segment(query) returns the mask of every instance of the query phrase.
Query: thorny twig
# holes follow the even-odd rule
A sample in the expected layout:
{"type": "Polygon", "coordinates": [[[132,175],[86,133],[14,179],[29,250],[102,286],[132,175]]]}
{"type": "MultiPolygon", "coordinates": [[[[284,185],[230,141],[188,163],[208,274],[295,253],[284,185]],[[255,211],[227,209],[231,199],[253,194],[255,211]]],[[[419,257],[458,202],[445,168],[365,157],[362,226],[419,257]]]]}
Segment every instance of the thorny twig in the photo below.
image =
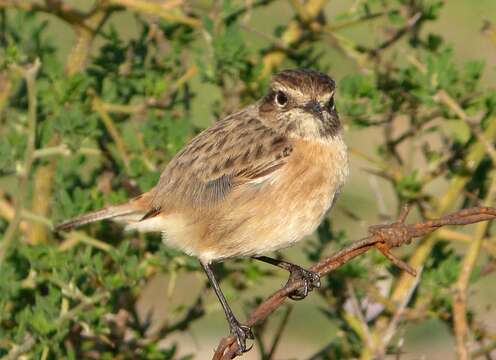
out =
{"type": "MultiPolygon", "coordinates": [[[[496,208],[488,207],[475,207],[454,212],[436,219],[422,221],[411,224],[404,224],[409,209],[404,208],[396,222],[390,224],[371,227],[368,236],[352,243],[343,249],[313,265],[310,269],[321,276],[325,275],[335,270],[354,258],[373,248],[379,249],[391,261],[405,271],[415,274],[415,270],[391,253],[392,248],[410,244],[414,238],[426,236],[441,227],[448,225],[465,225],[496,219],[496,208]]],[[[252,326],[264,320],[273,312],[282,305],[288,295],[303,285],[303,281],[296,281],[275,292],[250,313],[245,325],[252,326]]],[[[238,346],[234,338],[230,336],[221,340],[213,356],[212,360],[229,360],[237,356],[238,346]]]]}

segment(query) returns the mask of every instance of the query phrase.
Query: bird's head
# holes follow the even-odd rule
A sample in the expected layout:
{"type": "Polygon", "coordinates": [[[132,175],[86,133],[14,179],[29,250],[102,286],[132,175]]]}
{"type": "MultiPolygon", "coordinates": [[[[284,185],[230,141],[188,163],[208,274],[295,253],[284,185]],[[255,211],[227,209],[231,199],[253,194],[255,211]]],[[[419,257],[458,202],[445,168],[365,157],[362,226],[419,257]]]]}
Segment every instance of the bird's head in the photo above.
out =
{"type": "Polygon", "coordinates": [[[290,137],[313,139],[323,139],[332,138],[341,132],[341,126],[334,102],[335,88],[334,80],[322,73],[313,70],[298,69],[294,70],[285,70],[274,75],[271,80],[268,94],[260,100],[259,107],[260,116],[266,124],[290,137]]]}

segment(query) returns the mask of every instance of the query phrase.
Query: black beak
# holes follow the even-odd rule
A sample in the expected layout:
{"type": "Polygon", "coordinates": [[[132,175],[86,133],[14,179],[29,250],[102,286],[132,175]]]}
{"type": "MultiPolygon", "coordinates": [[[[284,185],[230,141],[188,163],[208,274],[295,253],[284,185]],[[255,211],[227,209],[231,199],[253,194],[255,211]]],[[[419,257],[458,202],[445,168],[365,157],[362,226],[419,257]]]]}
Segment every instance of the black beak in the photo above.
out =
{"type": "Polygon", "coordinates": [[[311,100],[302,107],[304,111],[308,112],[317,117],[322,121],[324,121],[324,118],[322,113],[323,109],[319,102],[315,101],[316,100],[311,100]]]}

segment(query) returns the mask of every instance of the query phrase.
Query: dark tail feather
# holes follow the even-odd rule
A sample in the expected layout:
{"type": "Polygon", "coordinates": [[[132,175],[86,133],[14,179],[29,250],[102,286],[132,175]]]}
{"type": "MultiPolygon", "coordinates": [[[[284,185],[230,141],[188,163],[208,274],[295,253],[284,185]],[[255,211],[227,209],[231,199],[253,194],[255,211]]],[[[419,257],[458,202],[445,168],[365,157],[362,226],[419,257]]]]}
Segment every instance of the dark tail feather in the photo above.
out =
{"type": "Polygon", "coordinates": [[[131,203],[127,203],[120,205],[112,206],[91,212],[69,219],[60,224],[55,227],[55,231],[68,230],[79,226],[98,221],[108,219],[112,219],[117,220],[125,218],[134,215],[142,216],[143,211],[135,206],[131,203]]]}
{"type": "Polygon", "coordinates": [[[68,230],[83,225],[101,220],[110,219],[117,221],[122,221],[128,223],[133,223],[139,221],[149,210],[149,204],[154,194],[152,190],[142,194],[126,203],[118,205],[111,206],[75,217],[67,220],[55,227],[55,231],[68,230]]]}

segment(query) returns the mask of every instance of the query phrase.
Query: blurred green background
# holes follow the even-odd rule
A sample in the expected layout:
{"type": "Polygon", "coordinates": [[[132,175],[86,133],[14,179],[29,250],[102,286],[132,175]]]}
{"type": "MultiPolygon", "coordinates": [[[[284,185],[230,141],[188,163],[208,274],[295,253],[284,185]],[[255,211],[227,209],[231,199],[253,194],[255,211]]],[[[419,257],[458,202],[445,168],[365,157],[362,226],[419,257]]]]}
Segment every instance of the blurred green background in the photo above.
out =
{"type": "MultiPolygon", "coordinates": [[[[222,311],[212,291],[203,289],[205,278],[201,272],[187,273],[157,274],[150,278],[137,296],[138,311],[143,319],[152,313],[153,327],[163,321],[171,322],[183,315],[176,308],[190,305],[200,292],[205,292],[206,315],[193,323],[187,331],[170,334],[162,343],[168,346],[178,342],[178,354],[196,353],[199,359],[208,358],[222,336],[226,335],[227,327],[222,311]]],[[[480,81],[480,87],[493,89],[496,78],[496,42],[490,26],[496,22],[496,2],[492,0],[451,0],[443,2],[439,18],[422,26],[420,37],[432,32],[440,35],[453,50],[453,63],[461,67],[469,60],[478,59],[486,62],[480,81]]],[[[331,215],[334,231],[345,230],[348,240],[358,239],[366,233],[368,226],[394,218],[397,211],[398,196],[388,181],[369,172],[371,163],[351,152],[351,175],[331,215]]],[[[285,334],[277,352],[277,359],[309,358],[332,339],[340,336],[338,323],[323,318],[322,311],[329,305],[320,297],[314,295],[294,305],[285,334]]],[[[454,358],[454,342],[450,328],[439,319],[430,319],[401,325],[398,332],[404,340],[401,359],[427,359],[454,358]]],[[[280,34],[279,27],[283,27],[295,17],[291,3],[277,0],[251,10],[243,19],[239,28],[242,41],[255,53],[267,47],[269,42],[280,34]]],[[[216,120],[225,97],[218,85],[205,81],[203,73],[199,72],[188,79],[193,96],[187,116],[197,128],[207,127],[216,120]]],[[[319,67],[325,70],[340,83],[347,76],[364,72],[357,64],[327,41],[319,40],[314,43],[314,51],[322,55],[318,61],[319,67]]],[[[249,283],[247,291],[240,292],[228,283],[221,285],[236,312],[242,320],[245,315],[245,302],[256,296],[265,297],[286,281],[286,273],[277,271],[275,276],[249,283]]],[[[496,295],[493,278],[485,277],[470,289],[470,303],[479,319],[490,329],[496,333],[496,314],[491,306],[496,295]]],[[[342,117],[345,124],[347,144],[365,154],[371,154],[383,144],[383,129],[379,127],[357,127],[352,124],[353,118],[345,112],[342,117]]],[[[389,36],[392,30],[389,18],[378,18],[341,30],[340,34],[365,46],[373,47],[389,36]]],[[[63,64],[74,43],[74,33],[69,25],[51,14],[41,13],[38,18],[47,21],[46,35],[56,47],[56,55],[63,64]]],[[[102,30],[109,34],[115,30],[124,41],[140,37],[142,17],[151,22],[158,21],[153,15],[145,14],[138,17],[130,10],[113,14],[102,30]]],[[[326,3],[323,11],[330,25],[342,23],[338,15],[364,5],[365,1],[332,0],[326,3]]],[[[382,57],[399,67],[408,65],[410,46],[406,37],[382,53],[382,57]]],[[[303,251],[307,245],[303,242],[283,252],[291,260],[306,265],[310,263],[303,251]]],[[[217,5],[209,1],[192,1],[182,5],[186,8],[199,9],[207,15],[217,5]]],[[[413,159],[412,167],[422,166],[418,148],[412,147],[402,150],[413,159]]],[[[85,11],[94,6],[92,1],[65,0],[66,3],[85,11]]],[[[442,192],[448,182],[445,178],[427,186],[430,193],[442,192]]],[[[96,56],[108,39],[97,37],[91,52],[96,56]]],[[[16,181],[10,176],[0,180],[7,192],[12,191],[16,181]]],[[[447,123],[448,132],[468,132],[464,125],[447,123]]],[[[162,144],[169,157],[184,141],[180,138],[174,146],[162,144]]],[[[242,359],[259,359],[257,346],[242,359]]],[[[192,44],[199,51],[206,46],[199,36],[192,44]]],[[[398,121],[393,127],[397,133],[408,126],[398,121]]],[[[465,245],[455,245],[454,250],[464,253],[465,245]]],[[[275,325],[271,324],[266,337],[270,338],[275,325]]],[[[247,260],[236,263],[235,267],[247,266],[247,260]]],[[[340,109],[340,88],[338,88],[337,104],[340,109]]],[[[419,219],[422,215],[416,212],[411,219],[419,219]]],[[[441,144],[438,139],[432,139],[434,146],[441,144]]],[[[371,6],[381,6],[380,2],[372,2],[371,6]]],[[[276,313],[274,318],[280,318],[282,314],[276,313]]]]}

